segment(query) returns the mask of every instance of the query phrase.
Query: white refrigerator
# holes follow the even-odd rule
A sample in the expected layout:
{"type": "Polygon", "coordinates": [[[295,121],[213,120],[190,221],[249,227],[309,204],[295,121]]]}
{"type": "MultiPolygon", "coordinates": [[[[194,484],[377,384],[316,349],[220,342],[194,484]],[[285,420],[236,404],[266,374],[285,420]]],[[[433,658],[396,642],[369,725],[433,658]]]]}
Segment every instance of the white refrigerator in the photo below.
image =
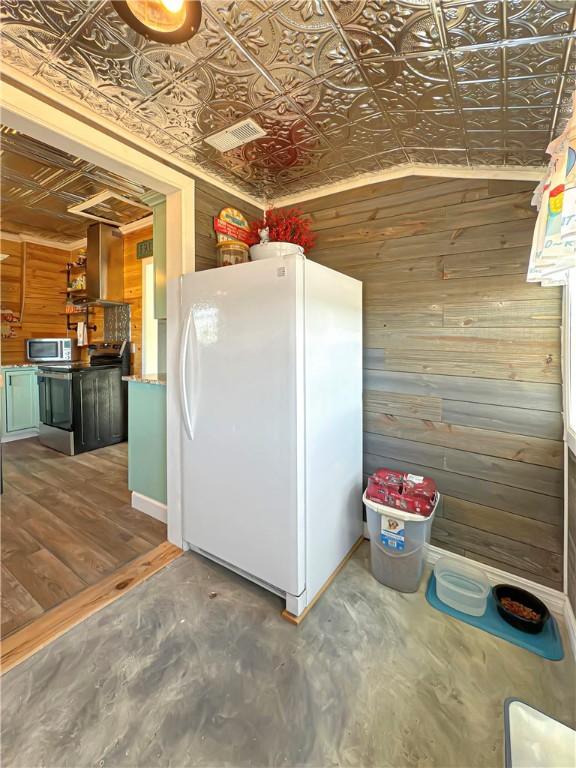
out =
{"type": "Polygon", "coordinates": [[[188,546],[285,598],[287,612],[297,618],[305,611],[362,535],[362,283],[300,256],[273,258],[189,274],[181,278],[180,390],[182,421],[182,481],[183,539],[188,546]]]}

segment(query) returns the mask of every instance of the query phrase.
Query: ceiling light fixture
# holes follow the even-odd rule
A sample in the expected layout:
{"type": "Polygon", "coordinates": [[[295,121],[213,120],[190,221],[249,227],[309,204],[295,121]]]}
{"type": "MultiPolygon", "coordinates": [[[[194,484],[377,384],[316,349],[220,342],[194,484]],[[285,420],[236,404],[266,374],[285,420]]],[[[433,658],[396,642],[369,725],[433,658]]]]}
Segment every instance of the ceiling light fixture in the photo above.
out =
{"type": "Polygon", "coordinates": [[[169,44],[181,43],[191,38],[198,31],[202,16],[200,0],[112,0],[112,5],[122,20],[138,33],[146,38],[157,42],[169,44]]]}

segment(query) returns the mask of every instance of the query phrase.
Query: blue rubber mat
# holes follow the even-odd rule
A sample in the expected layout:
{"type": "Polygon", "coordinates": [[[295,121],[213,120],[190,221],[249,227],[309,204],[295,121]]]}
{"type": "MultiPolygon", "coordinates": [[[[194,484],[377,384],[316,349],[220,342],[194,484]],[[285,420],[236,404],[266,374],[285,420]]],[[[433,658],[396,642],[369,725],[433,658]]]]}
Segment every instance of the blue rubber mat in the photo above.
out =
{"type": "Polygon", "coordinates": [[[436,580],[433,572],[429,580],[426,592],[426,599],[434,608],[466,623],[499,637],[549,660],[556,661],[563,659],[564,655],[562,641],[556,620],[551,614],[541,633],[533,635],[517,630],[501,618],[497,610],[496,603],[491,593],[489,593],[487,607],[484,615],[480,617],[472,616],[454,609],[442,602],[436,594],[436,580]]]}

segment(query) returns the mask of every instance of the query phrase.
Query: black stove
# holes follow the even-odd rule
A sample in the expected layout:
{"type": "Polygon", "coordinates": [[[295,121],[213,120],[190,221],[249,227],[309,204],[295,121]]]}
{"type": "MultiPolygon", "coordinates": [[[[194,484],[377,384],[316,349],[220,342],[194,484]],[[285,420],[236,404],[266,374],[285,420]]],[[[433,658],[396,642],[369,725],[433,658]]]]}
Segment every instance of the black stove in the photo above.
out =
{"type": "Polygon", "coordinates": [[[40,364],[38,373],[40,396],[40,442],[47,446],[71,455],[127,440],[127,383],[122,381],[122,376],[130,374],[130,344],[125,342],[99,342],[89,346],[89,362],[65,362],[40,364]]]}

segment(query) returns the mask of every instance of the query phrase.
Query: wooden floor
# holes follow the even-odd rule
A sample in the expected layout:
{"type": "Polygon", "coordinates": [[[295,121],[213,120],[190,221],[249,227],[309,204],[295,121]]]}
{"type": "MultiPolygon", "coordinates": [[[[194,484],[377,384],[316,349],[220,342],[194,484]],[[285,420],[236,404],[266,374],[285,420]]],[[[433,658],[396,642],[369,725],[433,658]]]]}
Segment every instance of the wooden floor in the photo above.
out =
{"type": "Polygon", "coordinates": [[[127,483],[127,443],[69,457],[40,445],[36,438],[2,444],[4,488],[1,512],[1,552],[2,610],[0,636],[5,637],[88,587],[97,583],[137,557],[149,552],[166,539],[166,525],[132,508],[127,483]]]}

